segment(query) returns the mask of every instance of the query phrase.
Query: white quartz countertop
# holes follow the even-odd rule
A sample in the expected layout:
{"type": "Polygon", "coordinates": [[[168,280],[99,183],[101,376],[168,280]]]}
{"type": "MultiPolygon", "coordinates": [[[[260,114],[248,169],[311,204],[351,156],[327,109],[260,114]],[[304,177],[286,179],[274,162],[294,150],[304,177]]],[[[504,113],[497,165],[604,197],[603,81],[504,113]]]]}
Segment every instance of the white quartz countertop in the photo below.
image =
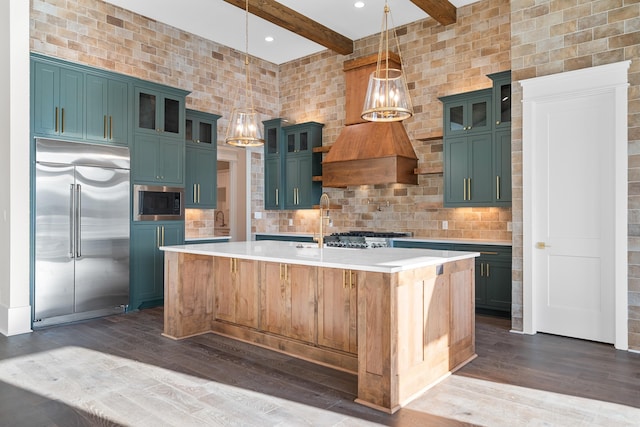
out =
{"type": "Polygon", "coordinates": [[[392,273],[451,262],[479,256],[477,252],[444,251],[423,249],[389,248],[361,249],[326,247],[322,249],[313,244],[307,243],[271,241],[242,241],[240,242],[192,244],[187,245],[163,246],[160,250],[210,256],[229,257],[261,261],[285,263],[387,273],[392,273]]]}

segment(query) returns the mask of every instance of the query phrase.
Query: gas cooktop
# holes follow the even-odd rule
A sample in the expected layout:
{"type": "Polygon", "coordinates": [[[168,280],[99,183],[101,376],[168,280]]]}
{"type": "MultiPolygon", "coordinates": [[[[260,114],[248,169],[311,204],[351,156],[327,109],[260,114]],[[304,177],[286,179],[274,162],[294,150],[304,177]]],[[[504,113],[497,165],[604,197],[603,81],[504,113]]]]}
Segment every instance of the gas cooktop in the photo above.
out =
{"type": "Polygon", "coordinates": [[[391,239],[402,237],[411,237],[411,232],[382,232],[360,231],[348,231],[350,232],[334,233],[325,238],[325,242],[328,247],[362,248],[363,249],[389,247],[391,246],[391,239]]]}

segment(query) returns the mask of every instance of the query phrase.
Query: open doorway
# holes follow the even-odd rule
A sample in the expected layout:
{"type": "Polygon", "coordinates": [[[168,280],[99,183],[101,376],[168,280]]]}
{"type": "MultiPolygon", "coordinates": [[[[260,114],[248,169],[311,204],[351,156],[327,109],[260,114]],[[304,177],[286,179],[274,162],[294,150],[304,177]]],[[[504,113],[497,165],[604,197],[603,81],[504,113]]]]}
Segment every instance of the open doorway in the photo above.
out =
{"type": "Polygon", "coordinates": [[[246,240],[247,217],[246,196],[246,168],[245,151],[225,146],[218,146],[217,175],[217,206],[215,213],[214,232],[215,236],[230,236],[230,241],[241,241],[246,240]]]}

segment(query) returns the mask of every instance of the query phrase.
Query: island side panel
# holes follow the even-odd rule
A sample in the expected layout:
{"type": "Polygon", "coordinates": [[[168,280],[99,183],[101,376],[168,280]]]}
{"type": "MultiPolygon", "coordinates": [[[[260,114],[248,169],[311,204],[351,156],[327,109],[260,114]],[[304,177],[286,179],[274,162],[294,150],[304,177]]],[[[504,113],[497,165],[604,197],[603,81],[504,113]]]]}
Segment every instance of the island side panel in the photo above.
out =
{"type": "Polygon", "coordinates": [[[467,259],[452,264],[450,268],[450,285],[451,313],[450,340],[449,344],[450,350],[450,370],[455,371],[471,360],[476,357],[475,350],[475,263],[473,259],[467,259]]]}
{"type": "Polygon", "coordinates": [[[165,252],[164,287],[164,335],[176,339],[192,336],[210,331],[214,308],[213,279],[213,258],[209,256],[196,255],[185,253],[165,252]]]}
{"type": "Polygon", "coordinates": [[[450,308],[449,263],[443,266],[443,274],[438,275],[435,266],[406,271],[399,274],[398,297],[398,386],[399,404],[404,404],[422,390],[448,374],[450,365],[449,356],[450,308]]]}
{"type": "Polygon", "coordinates": [[[358,336],[359,344],[358,395],[357,402],[386,412],[392,413],[449,373],[471,360],[475,355],[474,312],[474,259],[444,263],[441,267],[433,266],[409,270],[398,273],[374,275],[368,272],[366,281],[358,285],[358,336]]]}
{"type": "Polygon", "coordinates": [[[396,344],[397,334],[395,306],[397,274],[377,273],[367,272],[363,280],[358,281],[357,304],[358,352],[358,395],[356,402],[388,413],[392,413],[399,409],[397,390],[397,351],[396,344]]]}

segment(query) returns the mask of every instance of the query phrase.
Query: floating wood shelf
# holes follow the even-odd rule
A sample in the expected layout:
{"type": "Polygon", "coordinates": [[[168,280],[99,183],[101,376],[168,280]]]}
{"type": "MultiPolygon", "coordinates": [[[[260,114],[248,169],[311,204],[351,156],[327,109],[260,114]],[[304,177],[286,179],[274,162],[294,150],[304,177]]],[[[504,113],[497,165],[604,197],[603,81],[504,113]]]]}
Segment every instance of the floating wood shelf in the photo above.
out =
{"type": "Polygon", "coordinates": [[[322,176],[313,176],[312,179],[313,182],[322,182],[323,180],[322,176]]]}
{"type": "Polygon", "coordinates": [[[436,166],[434,167],[419,167],[414,169],[414,173],[417,175],[441,174],[443,174],[443,167],[441,166],[436,166]]]}
{"type": "Polygon", "coordinates": [[[415,139],[422,141],[433,141],[440,140],[443,138],[443,134],[442,130],[435,130],[437,131],[423,132],[419,133],[415,135],[415,139]]]}
{"type": "Polygon", "coordinates": [[[331,145],[326,146],[314,147],[312,150],[313,153],[327,153],[331,149],[331,145]]]}

